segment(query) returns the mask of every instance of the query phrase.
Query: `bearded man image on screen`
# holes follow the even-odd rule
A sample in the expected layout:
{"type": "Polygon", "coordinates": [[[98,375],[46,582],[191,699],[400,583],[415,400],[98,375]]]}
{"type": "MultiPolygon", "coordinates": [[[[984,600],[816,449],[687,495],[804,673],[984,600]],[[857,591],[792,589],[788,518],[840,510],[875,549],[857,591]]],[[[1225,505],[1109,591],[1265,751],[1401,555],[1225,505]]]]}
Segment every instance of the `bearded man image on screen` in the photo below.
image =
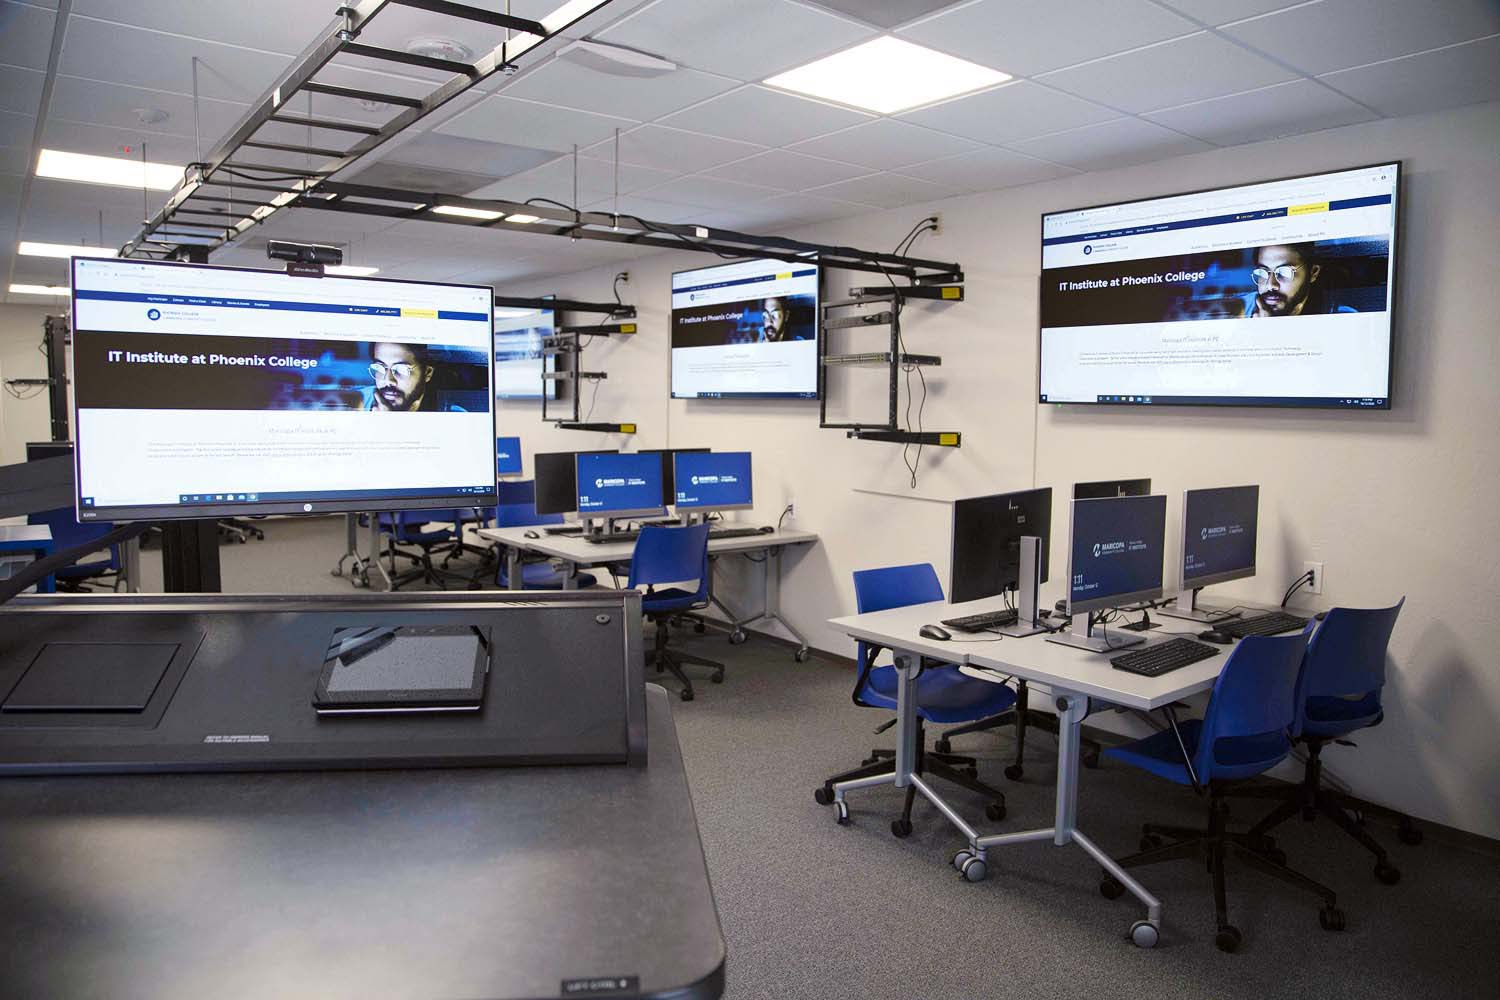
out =
{"type": "Polygon", "coordinates": [[[364,390],[364,409],[405,412],[449,411],[458,410],[456,406],[440,404],[431,388],[435,367],[429,359],[425,345],[393,342],[378,342],[371,345],[371,360],[369,371],[373,384],[364,390]]]}
{"type": "Polygon", "coordinates": [[[1256,290],[1243,296],[1246,317],[1259,318],[1355,312],[1354,308],[1335,303],[1329,294],[1323,266],[1316,259],[1314,246],[1311,242],[1262,246],[1258,248],[1251,274],[1256,290]]]}
{"type": "Polygon", "coordinates": [[[778,297],[771,297],[763,300],[761,340],[767,342],[780,342],[787,339],[789,314],[786,302],[778,297]]]}

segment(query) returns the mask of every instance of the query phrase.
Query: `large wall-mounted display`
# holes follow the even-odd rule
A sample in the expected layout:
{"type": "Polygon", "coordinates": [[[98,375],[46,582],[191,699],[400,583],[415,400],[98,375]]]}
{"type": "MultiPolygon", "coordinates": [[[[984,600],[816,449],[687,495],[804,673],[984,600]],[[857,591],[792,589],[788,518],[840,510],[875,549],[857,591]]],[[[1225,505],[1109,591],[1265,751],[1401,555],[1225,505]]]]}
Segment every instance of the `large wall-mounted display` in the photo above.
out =
{"type": "Polygon", "coordinates": [[[557,355],[543,355],[544,339],[553,335],[555,313],[551,310],[496,307],[494,315],[495,396],[502,399],[540,399],[544,389],[548,399],[557,399],[558,379],[543,380],[543,372],[556,372],[557,355]]]}
{"type": "Polygon", "coordinates": [[[674,273],[672,281],[671,332],[671,393],[674,398],[818,398],[819,268],[815,263],[760,259],[674,273]]]}
{"type": "Polygon", "coordinates": [[[1040,402],[1049,403],[1282,406],[1388,409],[1391,401],[1391,364],[1400,163],[1388,164],[1043,215],[1040,301],[1040,402]]]}
{"type": "Polygon", "coordinates": [[[290,276],[281,272],[147,261],[76,258],[72,261],[78,503],[80,520],[196,518],[234,513],[294,513],[492,505],[496,502],[492,362],[492,288],[364,278],[290,276]]]}

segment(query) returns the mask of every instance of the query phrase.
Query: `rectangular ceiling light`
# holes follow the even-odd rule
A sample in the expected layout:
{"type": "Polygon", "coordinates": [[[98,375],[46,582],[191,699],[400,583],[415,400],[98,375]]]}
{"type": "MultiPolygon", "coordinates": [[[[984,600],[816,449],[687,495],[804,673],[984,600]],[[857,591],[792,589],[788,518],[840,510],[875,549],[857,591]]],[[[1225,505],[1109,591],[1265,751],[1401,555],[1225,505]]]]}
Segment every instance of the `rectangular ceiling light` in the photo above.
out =
{"type": "Polygon", "coordinates": [[[993,86],[1012,79],[1008,74],[886,35],[765,80],[768,86],[806,96],[810,96],[882,114],[892,114],[993,86]]]}
{"type": "Polygon", "coordinates": [[[172,190],[182,178],[185,168],[175,165],[60,151],[52,149],[42,149],[37,162],[36,176],[40,177],[138,189],[172,190]]]}
{"type": "Polygon", "coordinates": [[[431,209],[432,213],[491,221],[502,218],[503,213],[460,206],[444,205],[438,205],[431,209]]]}
{"type": "Polygon", "coordinates": [[[378,273],[379,269],[375,267],[348,265],[330,265],[324,267],[324,274],[330,276],[364,277],[378,273]]]}
{"type": "Polygon", "coordinates": [[[514,214],[507,217],[506,221],[518,224],[531,224],[539,221],[539,217],[534,215],[524,214],[514,214]]]}
{"type": "Polygon", "coordinates": [[[108,247],[56,244],[24,241],[20,241],[17,252],[21,255],[58,258],[85,257],[117,257],[117,249],[108,247]]]}
{"type": "Polygon", "coordinates": [[[28,284],[10,284],[9,289],[10,293],[15,294],[66,296],[70,294],[70,286],[48,286],[28,284]]]}

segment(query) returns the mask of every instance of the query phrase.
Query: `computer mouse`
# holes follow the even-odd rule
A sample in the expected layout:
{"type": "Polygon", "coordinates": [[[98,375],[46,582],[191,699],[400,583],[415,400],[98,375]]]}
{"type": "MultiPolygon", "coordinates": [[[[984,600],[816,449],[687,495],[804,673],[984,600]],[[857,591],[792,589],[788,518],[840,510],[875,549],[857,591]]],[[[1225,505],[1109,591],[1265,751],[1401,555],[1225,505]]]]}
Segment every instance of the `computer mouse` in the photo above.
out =
{"type": "Polygon", "coordinates": [[[919,636],[938,641],[946,641],[951,639],[951,633],[946,629],[938,625],[926,624],[919,629],[919,636]]]}
{"type": "Polygon", "coordinates": [[[1232,635],[1215,630],[1207,630],[1197,634],[1197,639],[1214,644],[1230,645],[1235,641],[1232,635]]]}
{"type": "Polygon", "coordinates": [[[528,539],[540,539],[540,534],[533,530],[528,530],[524,532],[524,537],[528,539]]]}
{"type": "Polygon", "coordinates": [[[1323,621],[1327,615],[1327,611],[1321,611],[1314,614],[1313,618],[1318,621],[1323,621]]]}
{"type": "Polygon", "coordinates": [[[760,533],[767,534],[774,533],[776,529],[772,526],[766,525],[759,528],[760,533]]]}

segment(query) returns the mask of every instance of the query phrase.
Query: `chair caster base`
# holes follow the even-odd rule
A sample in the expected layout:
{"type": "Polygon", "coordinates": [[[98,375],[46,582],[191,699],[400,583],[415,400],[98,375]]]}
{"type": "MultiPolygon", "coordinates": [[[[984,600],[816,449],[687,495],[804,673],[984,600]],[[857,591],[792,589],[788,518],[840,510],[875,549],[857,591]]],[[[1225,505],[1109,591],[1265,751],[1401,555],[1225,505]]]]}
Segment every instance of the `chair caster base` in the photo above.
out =
{"type": "Polygon", "coordinates": [[[1398,838],[1401,843],[1410,846],[1419,846],[1423,841],[1423,831],[1419,828],[1409,819],[1403,819],[1398,830],[1398,838]]]}
{"type": "Polygon", "coordinates": [[[1215,943],[1219,950],[1229,953],[1236,951],[1242,941],[1242,936],[1240,931],[1232,925],[1221,925],[1215,937],[1215,943]]]}
{"type": "Polygon", "coordinates": [[[1130,930],[1130,940],[1136,947],[1149,949],[1155,947],[1159,942],[1160,937],[1159,930],[1156,925],[1146,920],[1141,920],[1133,924],[1130,930]]]}
{"type": "Polygon", "coordinates": [[[694,700],[694,691],[690,688],[683,688],[679,694],[680,700],[685,702],[694,700]]]}
{"type": "Polygon", "coordinates": [[[1014,781],[1018,781],[1022,779],[1024,772],[1023,766],[1019,764],[1013,764],[1006,767],[1003,772],[1005,777],[1009,780],[1014,781]]]}
{"type": "Polygon", "coordinates": [[[811,651],[808,647],[804,647],[798,649],[794,654],[794,658],[795,662],[802,663],[806,662],[810,659],[811,651]]]}
{"type": "Polygon", "coordinates": [[[1382,883],[1386,885],[1396,885],[1401,879],[1401,873],[1399,869],[1388,863],[1383,862],[1377,864],[1374,869],[1374,873],[1377,879],[1382,883]]]}
{"type": "Polygon", "coordinates": [[[1333,932],[1342,931],[1346,928],[1346,921],[1344,911],[1335,906],[1326,906],[1319,911],[1319,922],[1322,929],[1333,932]]]}
{"type": "Polygon", "coordinates": [[[724,681],[724,672],[721,670],[714,673],[710,679],[712,684],[722,684],[724,681]]]}
{"type": "Polygon", "coordinates": [[[941,754],[950,754],[953,752],[951,742],[945,737],[937,740],[934,745],[934,751],[941,754]]]}
{"type": "Polygon", "coordinates": [[[728,641],[730,645],[739,645],[745,643],[748,638],[747,634],[739,629],[730,633],[728,637],[728,641]]]}
{"type": "Polygon", "coordinates": [[[846,826],[850,825],[851,821],[847,803],[841,800],[834,801],[836,823],[841,826],[846,826]]]}
{"type": "MultiPolygon", "coordinates": [[[[1106,875],[1101,878],[1099,885],[1100,894],[1106,899],[1113,900],[1120,898],[1125,892],[1124,885],[1112,876],[1106,875]]],[[[1134,932],[1134,926],[1131,931],[1134,932]]]]}
{"type": "Polygon", "coordinates": [[[987,819],[994,822],[999,822],[1005,818],[1007,811],[1005,803],[1000,801],[990,802],[986,807],[985,814],[987,819]]]}
{"type": "Polygon", "coordinates": [[[913,830],[912,824],[910,820],[903,818],[899,818],[891,822],[891,831],[894,836],[899,839],[904,839],[910,836],[913,830]]]}
{"type": "Polygon", "coordinates": [[[952,864],[964,879],[972,883],[983,881],[987,875],[987,865],[985,859],[977,855],[971,850],[966,849],[958,852],[952,860],[952,864]]]}
{"type": "Polygon", "coordinates": [[[814,799],[817,804],[825,806],[832,804],[834,802],[832,789],[827,786],[821,786],[814,790],[814,799]]]}

